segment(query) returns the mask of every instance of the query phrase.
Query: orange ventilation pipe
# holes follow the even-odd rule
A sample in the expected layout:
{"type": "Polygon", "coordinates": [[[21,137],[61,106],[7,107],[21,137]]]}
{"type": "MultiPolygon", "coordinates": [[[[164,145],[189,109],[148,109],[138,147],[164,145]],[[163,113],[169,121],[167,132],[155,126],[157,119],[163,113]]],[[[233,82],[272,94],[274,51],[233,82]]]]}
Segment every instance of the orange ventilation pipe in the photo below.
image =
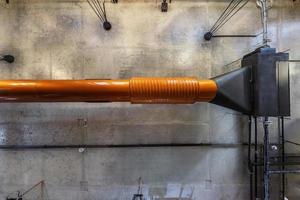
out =
{"type": "Polygon", "coordinates": [[[0,102],[123,102],[140,103],[175,104],[191,104],[197,102],[209,102],[215,98],[217,91],[217,85],[214,80],[200,80],[190,77],[185,77],[181,78],[134,78],[126,80],[0,80],[0,102]]]}

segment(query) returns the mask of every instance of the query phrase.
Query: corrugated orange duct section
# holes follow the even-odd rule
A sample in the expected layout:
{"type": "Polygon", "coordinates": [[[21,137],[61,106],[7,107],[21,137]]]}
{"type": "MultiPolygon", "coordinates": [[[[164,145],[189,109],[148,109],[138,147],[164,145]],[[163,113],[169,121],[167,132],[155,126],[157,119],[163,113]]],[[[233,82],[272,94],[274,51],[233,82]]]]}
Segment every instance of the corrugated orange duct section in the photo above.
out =
{"type": "Polygon", "coordinates": [[[200,80],[190,77],[184,77],[180,78],[135,78],[124,80],[4,80],[0,81],[0,102],[121,102],[142,103],[171,104],[191,104],[197,102],[209,102],[216,96],[217,90],[217,84],[212,80],[200,80]]]}

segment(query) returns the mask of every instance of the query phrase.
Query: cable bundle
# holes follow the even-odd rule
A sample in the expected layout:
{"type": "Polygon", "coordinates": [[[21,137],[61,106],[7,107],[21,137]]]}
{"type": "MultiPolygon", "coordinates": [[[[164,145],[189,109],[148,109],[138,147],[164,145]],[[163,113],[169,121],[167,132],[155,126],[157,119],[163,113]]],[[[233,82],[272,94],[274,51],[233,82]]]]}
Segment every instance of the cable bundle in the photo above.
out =
{"type": "Polygon", "coordinates": [[[206,40],[210,40],[213,35],[225,24],[226,24],[228,20],[229,20],[246,5],[249,1],[250,0],[231,0],[231,2],[229,4],[218,19],[212,27],[209,32],[206,33],[204,37],[205,37],[206,40]]]}
{"type": "Polygon", "coordinates": [[[87,0],[87,1],[97,16],[103,24],[103,28],[106,30],[110,30],[111,28],[111,24],[107,19],[105,5],[105,1],[101,4],[99,0],[87,0]]]}

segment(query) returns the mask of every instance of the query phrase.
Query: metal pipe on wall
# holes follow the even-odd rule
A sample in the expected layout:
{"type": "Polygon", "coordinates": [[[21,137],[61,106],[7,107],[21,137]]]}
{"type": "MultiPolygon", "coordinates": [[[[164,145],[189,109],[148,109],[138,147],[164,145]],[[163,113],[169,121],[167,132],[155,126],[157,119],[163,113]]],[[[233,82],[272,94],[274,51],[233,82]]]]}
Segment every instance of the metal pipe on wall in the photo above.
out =
{"type": "Polygon", "coordinates": [[[258,199],[258,165],[257,167],[258,159],[258,155],[259,157],[258,150],[258,135],[257,122],[257,118],[255,115],[254,120],[254,165],[255,163],[254,168],[254,198],[257,199],[258,199]]]}
{"type": "Polygon", "coordinates": [[[261,6],[261,17],[263,29],[263,45],[267,45],[268,43],[268,23],[267,19],[268,20],[267,16],[268,12],[267,5],[267,0],[260,0],[261,6]]]}
{"type": "MultiPolygon", "coordinates": [[[[284,117],[280,117],[281,127],[281,157],[282,164],[281,169],[283,172],[285,169],[285,155],[286,157],[285,152],[285,132],[284,117]]],[[[285,186],[286,182],[285,180],[285,176],[284,172],[281,176],[282,192],[282,199],[286,198],[285,197],[285,192],[286,188],[285,186]]]]}
{"type": "Polygon", "coordinates": [[[269,140],[269,126],[270,122],[268,117],[265,117],[263,122],[264,132],[264,175],[263,179],[264,183],[264,200],[269,200],[270,194],[269,190],[270,188],[270,170],[269,153],[270,153],[269,150],[270,141],[269,140]]]}
{"type": "Polygon", "coordinates": [[[252,139],[252,117],[250,114],[248,121],[248,168],[249,174],[250,190],[250,200],[254,199],[253,198],[253,166],[251,156],[251,147],[252,141],[251,143],[252,139]]]}
{"type": "Polygon", "coordinates": [[[0,80],[0,102],[120,102],[143,103],[190,104],[198,102],[209,102],[216,96],[217,90],[217,84],[212,80],[200,80],[190,77],[185,77],[181,78],[135,78],[124,80],[0,80]]]}

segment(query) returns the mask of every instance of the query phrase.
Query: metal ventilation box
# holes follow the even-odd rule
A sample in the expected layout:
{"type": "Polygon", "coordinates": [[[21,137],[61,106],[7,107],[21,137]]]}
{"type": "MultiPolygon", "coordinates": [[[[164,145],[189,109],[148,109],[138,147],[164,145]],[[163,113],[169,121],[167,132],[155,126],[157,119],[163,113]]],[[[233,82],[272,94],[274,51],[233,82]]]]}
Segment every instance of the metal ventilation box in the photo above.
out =
{"type": "Polygon", "coordinates": [[[290,90],[289,67],[288,61],[289,59],[289,53],[277,53],[275,48],[264,47],[258,49],[251,53],[243,57],[242,63],[242,67],[250,67],[251,69],[250,87],[251,95],[251,104],[252,110],[250,114],[257,116],[290,116],[290,90]]]}

